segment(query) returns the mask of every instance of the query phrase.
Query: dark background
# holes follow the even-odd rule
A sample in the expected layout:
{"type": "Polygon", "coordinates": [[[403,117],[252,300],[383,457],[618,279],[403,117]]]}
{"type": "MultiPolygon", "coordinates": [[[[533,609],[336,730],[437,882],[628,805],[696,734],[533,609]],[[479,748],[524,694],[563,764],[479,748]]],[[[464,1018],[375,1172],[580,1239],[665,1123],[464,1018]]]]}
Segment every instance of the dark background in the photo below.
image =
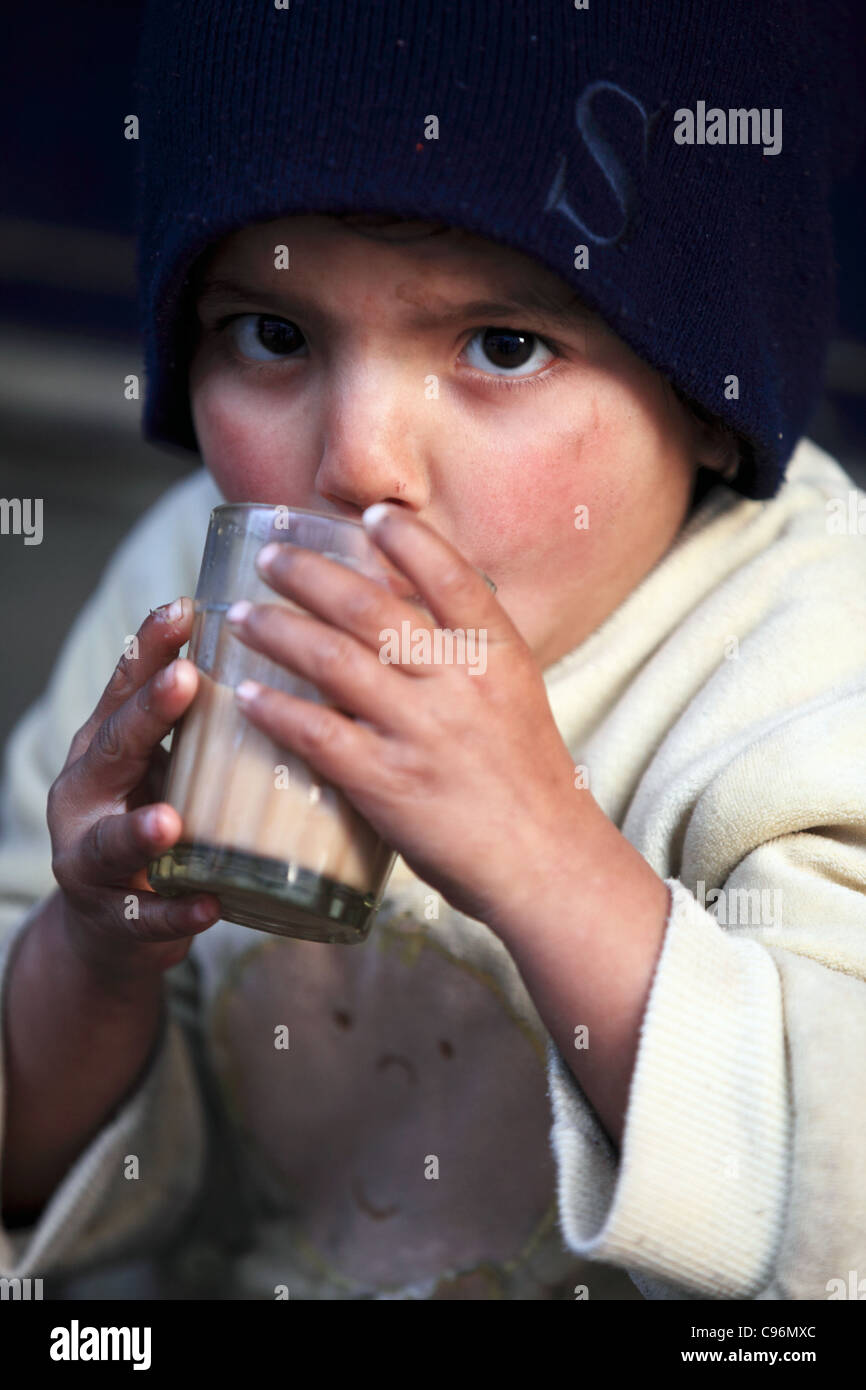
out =
{"type": "MultiPolygon", "coordinates": [[[[31,8],[6,6],[0,91],[4,151],[0,191],[0,497],[43,497],[46,530],[41,546],[25,546],[21,536],[0,536],[0,642],[6,675],[0,688],[0,741],[44,685],[72,619],[97,581],[101,568],[123,534],[157,496],[196,463],[189,455],[143,444],[139,437],[140,403],[123,399],[123,377],[142,372],[135,292],[133,181],[138,145],[124,138],[123,121],[136,107],[132,90],[141,0],[44,0],[31,8]]],[[[866,276],[863,265],[866,224],[866,153],[837,195],[834,204],[840,307],[837,335],[830,352],[825,394],[809,435],[838,458],[857,481],[866,481],[866,276]]]]}

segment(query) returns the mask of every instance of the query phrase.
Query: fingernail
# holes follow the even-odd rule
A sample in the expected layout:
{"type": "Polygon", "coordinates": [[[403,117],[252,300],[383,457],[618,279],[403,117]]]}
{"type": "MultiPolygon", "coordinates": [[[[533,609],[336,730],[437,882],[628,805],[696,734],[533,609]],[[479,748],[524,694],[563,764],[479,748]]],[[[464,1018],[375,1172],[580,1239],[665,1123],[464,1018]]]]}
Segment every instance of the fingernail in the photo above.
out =
{"type": "Polygon", "coordinates": [[[235,693],[241,703],[247,702],[255,699],[263,687],[257,682],[247,679],[239,684],[236,688],[235,693]]]}
{"type": "Polygon", "coordinates": [[[174,622],[179,620],[183,615],[183,604],[182,599],[176,599],[172,603],[165,605],[159,610],[165,622],[174,622]]]}
{"type": "Polygon", "coordinates": [[[146,832],[149,836],[154,837],[161,835],[163,830],[163,817],[161,811],[157,808],[153,808],[146,813],[145,820],[145,826],[146,832]]]}
{"type": "Polygon", "coordinates": [[[197,922],[202,922],[210,918],[214,917],[215,913],[213,908],[205,901],[199,901],[191,910],[190,915],[193,920],[197,922]]]}
{"type": "Polygon", "coordinates": [[[257,565],[262,568],[266,568],[271,565],[281,550],[280,544],[276,542],[270,542],[264,546],[257,556],[257,565]]]}
{"type": "Polygon", "coordinates": [[[369,506],[362,514],[361,520],[364,525],[369,528],[375,527],[379,522],[390,515],[390,510],[387,504],[381,502],[369,506]]]}
{"type": "Polygon", "coordinates": [[[226,618],[229,622],[236,623],[242,622],[248,615],[252,608],[252,603],[246,600],[239,600],[232,604],[226,613],[226,618]]]}

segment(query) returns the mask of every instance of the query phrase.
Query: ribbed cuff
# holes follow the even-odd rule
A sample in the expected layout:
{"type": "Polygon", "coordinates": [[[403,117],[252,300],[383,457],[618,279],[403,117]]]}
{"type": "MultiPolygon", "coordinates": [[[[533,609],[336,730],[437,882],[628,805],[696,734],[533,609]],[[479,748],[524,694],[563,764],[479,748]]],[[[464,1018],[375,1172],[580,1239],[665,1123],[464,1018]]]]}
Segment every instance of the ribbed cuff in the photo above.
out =
{"type": "Polygon", "coordinates": [[[556,1159],[560,1225],[569,1247],[584,1258],[603,1260],[672,1284],[687,1298],[753,1299],[769,1281],[784,1219],[790,1123],[781,986],[772,957],[756,943],[729,935],[676,879],[667,879],[672,896],[671,912],[641,1031],[619,1161],[599,1121],[558,1049],[548,1044],[548,1075],[554,1120],[551,1138],[556,1159]]]}

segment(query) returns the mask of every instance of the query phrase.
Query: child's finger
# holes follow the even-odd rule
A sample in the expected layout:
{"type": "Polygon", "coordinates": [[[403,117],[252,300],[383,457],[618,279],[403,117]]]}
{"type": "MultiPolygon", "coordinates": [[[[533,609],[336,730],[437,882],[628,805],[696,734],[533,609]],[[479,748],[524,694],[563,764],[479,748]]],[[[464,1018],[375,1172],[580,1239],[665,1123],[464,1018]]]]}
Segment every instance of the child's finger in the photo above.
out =
{"type": "Polygon", "coordinates": [[[125,913],[121,919],[129,935],[139,942],[154,943],[174,941],[197,934],[220,920],[222,910],[218,898],[212,894],[192,894],[169,898],[150,891],[139,896],[138,903],[138,917],[126,917],[125,913]]]}
{"type": "Polygon", "coordinates": [[[55,876],[77,880],[78,885],[112,885],[127,879],[134,873],[147,865],[148,861],[174,844],[182,833],[182,820],[176,810],[166,803],[158,803],[129,812],[103,816],[87,830],[70,855],[75,863],[55,867],[55,876]]]}
{"type": "Polygon", "coordinates": [[[516,629],[499,601],[495,599],[482,572],[470,564],[454,545],[428,523],[401,506],[381,502],[366,510],[362,518],[369,534],[388,559],[410,579],[436,624],[448,629],[483,628],[487,634],[486,640],[491,646],[503,642],[513,642],[517,635],[516,629]]]}
{"type": "Polygon", "coordinates": [[[157,672],[173,659],[189,638],[194,614],[193,600],[186,596],[151,612],[141,625],[135,638],[119,661],[93,713],[73,737],[65,767],[69,767],[84,754],[99,727],[157,672]]]}
{"type": "Polygon", "coordinates": [[[137,693],[109,715],[96,731],[82,757],[64,775],[63,797],[73,796],[80,807],[88,808],[123,798],[133,791],[147,774],[154,751],[188,707],[198,689],[198,672],[193,663],[185,659],[178,659],[152,677],[137,693]]]}
{"type": "Polygon", "coordinates": [[[130,893],[123,890],[102,890],[91,899],[77,902],[66,921],[76,953],[94,969],[113,978],[135,979],[144,971],[163,971],[178,963],[187,954],[191,938],[221,919],[221,906],[216,895],[203,893],[167,899],[149,890],[133,896],[135,910],[131,910],[130,893]]]}

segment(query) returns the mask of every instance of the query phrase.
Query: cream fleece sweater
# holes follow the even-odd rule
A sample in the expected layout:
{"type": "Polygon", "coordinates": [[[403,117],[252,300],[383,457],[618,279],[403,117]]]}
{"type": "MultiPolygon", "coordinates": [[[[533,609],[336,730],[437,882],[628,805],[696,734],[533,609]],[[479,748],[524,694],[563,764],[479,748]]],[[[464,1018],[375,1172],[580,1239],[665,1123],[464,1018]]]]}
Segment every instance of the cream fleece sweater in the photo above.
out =
{"type": "MultiPolygon", "coordinates": [[[[709,494],[653,571],[590,638],[544,673],[553,714],[598,803],[672,889],[672,910],[645,1014],[620,1157],[539,1018],[507,951],[485,926],[451,910],[398,859],[370,940],[359,948],[319,947],[220,923],[195,940],[189,959],[168,975],[171,1007],[148,1071],[72,1167],[32,1230],[0,1232],[0,1274],[26,1276],[73,1270],[164,1245],[181,1261],[198,1239],[223,1258],[231,1296],[339,1298],[569,1298],[600,1261],[623,1268],[647,1298],[826,1299],[830,1279],[866,1278],[866,543],[832,524],[864,498],[841,468],[810,441],[800,442],[781,492],[769,503],[748,502],[721,485],[709,494]],[[274,1053],[273,1023],[291,1024],[289,1052],[274,1053]],[[139,1156],[140,1179],[124,1179],[127,1154],[139,1156]]],[[[146,608],[193,591],[209,508],[222,499],[203,471],[169,491],[126,539],[70,633],[47,689],[7,743],[0,849],[0,983],[29,912],[53,887],[44,807],[50,784],[146,608]]]]}

